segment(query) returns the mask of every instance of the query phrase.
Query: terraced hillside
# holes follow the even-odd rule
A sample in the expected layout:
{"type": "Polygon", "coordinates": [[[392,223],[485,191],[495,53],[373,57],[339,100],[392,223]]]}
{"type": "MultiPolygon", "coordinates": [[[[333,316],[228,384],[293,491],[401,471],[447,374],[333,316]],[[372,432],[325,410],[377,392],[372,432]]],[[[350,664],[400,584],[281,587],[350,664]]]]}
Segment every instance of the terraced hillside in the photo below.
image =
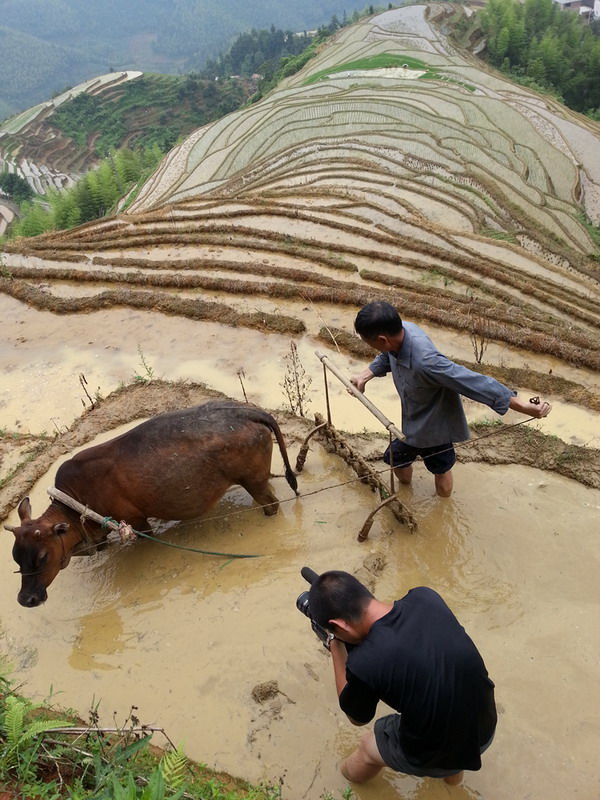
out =
{"type": "Polygon", "coordinates": [[[349,333],[357,306],[377,296],[394,301],[407,317],[437,328],[436,342],[456,356],[506,376],[506,368],[526,368],[530,381],[514,372],[512,382],[572,398],[578,380],[577,398],[588,407],[599,407],[592,390],[600,363],[598,284],[600,270],[583,214],[596,221],[600,213],[600,126],[481,67],[480,63],[451,46],[441,32],[453,7],[433,5],[392,10],[341,31],[307,66],[259,103],[197,130],[169,154],[121,217],[11,245],[2,290],[34,308],[65,314],[122,306],[297,337],[303,334],[365,357],[367,352],[349,333]],[[572,373],[558,370],[553,362],[586,371],[574,383],[572,373]]]}
{"type": "Polygon", "coordinates": [[[108,74],[87,82],[27,111],[0,125],[0,168],[15,172],[27,180],[35,191],[43,194],[49,186],[60,188],[70,185],[112,151],[121,147],[152,147],[157,145],[163,153],[176,141],[204,122],[219,117],[222,108],[236,108],[254,89],[251,81],[231,80],[223,81],[216,87],[210,82],[196,77],[123,72],[108,74]]]}
{"type": "Polygon", "coordinates": [[[138,77],[143,73],[130,71],[108,74],[92,79],[62,93],[51,100],[37,105],[0,124],[0,169],[15,172],[28,181],[35,191],[42,194],[50,187],[63,188],[71,185],[98,159],[86,148],[78,147],[70,138],[63,135],[48,123],[55,110],[67,102],[82,94],[110,97],[124,83],[138,77]]]}
{"type": "MultiPolygon", "coordinates": [[[[53,583],[49,603],[38,609],[17,608],[11,536],[4,537],[1,633],[10,657],[40,697],[59,684],[65,705],[84,710],[92,687],[106,714],[135,705],[202,763],[275,786],[281,797],[314,800],[349,794],[337,766],[362,736],[339,714],[330,661],[293,603],[304,586],[298,568],[345,569],[364,577],[382,600],[400,597],[413,585],[439,589],[480,649],[498,690],[499,732],[481,771],[469,773],[457,796],[485,799],[599,797],[596,743],[600,730],[589,701],[599,655],[597,514],[600,507],[600,269],[587,218],[599,221],[600,126],[489,71],[448,43],[442,31],[458,7],[433,4],[391,10],[343,30],[309,64],[262,101],[197,130],[169,154],[121,215],[58,233],[8,243],[0,261],[0,313],[4,324],[0,356],[0,506],[15,525],[17,503],[26,494],[42,510],[60,458],[162,410],[193,405],[216,391],[266,407],[278,416],[293,460],[315,416],[327,410],[321,366],[313,350],[322,350],[348,375],[361,371],[372,353],[351,331],[356,311],[365,301],[384,297],[425,328],[443,353],[502,380],[527,398],[540,393],[554,405],[548,418],[533,422],[511,411],[501,420],[485,406],[464,400],[474,436],[457,447],[456,487],[451,501],[438,498],[422,462],[399,495],[419,525],[413,534],[383,507],[365,543],[354,539],[379,500],[348,465],[361,458],[388,480],[380,455],[388,440],[379,423],[332,378],[328,385],[334,424],[347,441],[346,463],[316,434],[295,496],[274,476],[281,509],[268,520],[238,487],[197,523],[165,533],[171,543],[223,553],[262,554],[262,558],[223,561],[144,541],[73,563],[53,583]],[[300,357],[308,419],[291,416],[282,391],[293,351],[300,357]],[[264,704],[256,689],[271,691],[264,704]]],[[[351,787],[356,799],[447,798],[444,783],[386,772],[368,785],[351,787]]],[[[401,413],[392,380],[370,381],[367,396],[397,424],[401,413]]]]}
{"type": "MultiPolygon", "coordinates": [[[[58,189],[69,188],[89,169],[97,163],[98,157],[94,151],[95,135],[79,144],[52,125],[51,121],[55,111],[72,100],[81,96],[100,97],[109,102],[122,91],[122,85],[139,76],[141,72],[121,72],[109,74],[92,79],[62,93],[51,100],[37,105],[7,120],[0,124],[0,172],[6,171],[26,180],[35,193],[45,194],[49,188],[58,189]]],[[[18,206],[0,192],[0,236],[5,234],[9,225],[19,211],[18,206]]]]}

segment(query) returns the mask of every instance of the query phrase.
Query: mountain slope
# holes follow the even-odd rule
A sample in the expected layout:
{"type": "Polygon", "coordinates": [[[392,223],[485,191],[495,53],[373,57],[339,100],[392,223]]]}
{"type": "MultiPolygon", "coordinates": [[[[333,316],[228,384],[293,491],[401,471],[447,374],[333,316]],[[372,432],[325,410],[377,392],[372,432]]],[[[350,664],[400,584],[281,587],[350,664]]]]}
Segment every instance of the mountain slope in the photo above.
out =
{"type": "MultiPolygon", "coordinates": [[[[492,229],[509,234],[520,228],[547,242],[558,239],[577,250],[588,253],[593,246],[578,218],[582,205],[593,220],[599,217],[597,193],[600,183],[600,166],[592,155],[597,151],[599,126],[485,69],[467,54],[457,52],[426,18],[424,6],[391,11],[340,32],[332,43],[302,71],[288,79],[259,105],[226,118],[207,130],[198,132],[170,154],[161,170],[145,185],[131,211],[136,212],[157,208],[163,204],[215,194],[245,198],[271,191],[280,195],[283,187],[308,185],[310,193],[344,187],[353,171],[358,182],[388,183],[392,187],[397,180],[423,187],[429,185],[449,200],[471,194],[468,214],[457,203],[455,213],[468,218],[477,211],[476,230],[492,229]]],[[[472,222],[465,220],[460,227],[472,228],[472,222]]]]}
{"type": "Polygon", "coordinates": [[[119,147],[152,147],[156,144],[163,153],[181,136],[239,106],[253,92],[254,84],[242,80],[210,81],[191,76],[177,76],[127,72],[109,74],[80,85],[48,102],[37,106],[0,126],[0,168],[5,167],[25,178],[39,192],[44,192],[47,186],[69,186],[84,172],[97,165],[99,159],[119,147]]]}
{"type": "Polygon", "coordinates": [[[56,90],[75,83],[79,83],[96,74],[107,71],[107,62],[71,47],[55,44],[40,38],[2,26],[0,30],[0,50],[2,54],[2,82],[0,92],[0,113],[4,112],[3,117],[34,104],[56,92],[56,90]]]}
{"type": "Polygon", "coordinates": [[[111,71],[141,70],[174,74],[185,70],[186,61],[191,58],[196,68],[225,49],[236,34],[255,28],[268,28],[273,24],[286,30],[302,31],[324,24],[335,14],[342,18],[343,14],[364,7],[363,0],[313,0],[300,4],[271,0],[258,3],[224,0],[217,4],[208,0],[104,0],[100,3],[83,3],[77,0],[3,0],[0,35],[2,58],[2,81],[0,85],[0,119],[42,101],[68,86],[78,84],[92,76],[111,71]]]}
{"type": "Polygon", "coordinates": [[[3,290],[42,308],[80,311],[122,304],[183,316],[297,335],[306,332],[352,350],[351,318],[359,304],[382,296],[402,307],[407,316],[470,337],[480,362],[490,341],[504,361],[519,363],[525,349],[537,385],[547,384],[548,358],[596,372],[600,367],[598,264],[587,257],[596,250],[581,216],[598,214],[598,126],[487,70],[449,44],[440,29],[449,6],[412,6],[383,13],[340,32],[307,66],[258,103],[197,130],[167,156],[123,216],[12,245],[10,249],[44,259],[44,267],[22,266],[3,290]],[[66,276],[88,287],[85,298],[68,300],[41,295],[20,283],[66,276]]]}

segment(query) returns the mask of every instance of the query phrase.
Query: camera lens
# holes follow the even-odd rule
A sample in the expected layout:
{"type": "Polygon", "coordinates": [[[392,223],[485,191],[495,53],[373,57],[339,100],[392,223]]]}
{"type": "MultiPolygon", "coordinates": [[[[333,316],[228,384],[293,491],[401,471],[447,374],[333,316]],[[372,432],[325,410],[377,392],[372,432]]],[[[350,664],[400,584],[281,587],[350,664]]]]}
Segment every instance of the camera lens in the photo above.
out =
{"type": "Polygon", "coordinates": [[[300,611],[306,616],[310,619],[309,602],[309,593],[310,592],[306,591],[301,593],[298,597],[296,601],[296,608],[300,611]]]}

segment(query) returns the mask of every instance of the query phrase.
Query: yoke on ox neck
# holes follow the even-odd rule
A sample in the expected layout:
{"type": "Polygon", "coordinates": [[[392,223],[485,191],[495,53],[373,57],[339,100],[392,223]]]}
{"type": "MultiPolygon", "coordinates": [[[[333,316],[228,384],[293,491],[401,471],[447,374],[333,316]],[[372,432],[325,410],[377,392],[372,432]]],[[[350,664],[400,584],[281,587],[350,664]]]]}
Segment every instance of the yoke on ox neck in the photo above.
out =
{"type": "Polygon", "coordinates": [[[86,545],[97,545],[98,543],[91,539],[84,524],[86,519],[90,519],[103,527],[114,531],[119,529],[118,524],[113,520],[108,519],[93,511],[65,493],[53,487],[47,489],[48,495],[53,499],[65,505],[80,514],[82,524],[81,529],[83,541],[86,545]]]}

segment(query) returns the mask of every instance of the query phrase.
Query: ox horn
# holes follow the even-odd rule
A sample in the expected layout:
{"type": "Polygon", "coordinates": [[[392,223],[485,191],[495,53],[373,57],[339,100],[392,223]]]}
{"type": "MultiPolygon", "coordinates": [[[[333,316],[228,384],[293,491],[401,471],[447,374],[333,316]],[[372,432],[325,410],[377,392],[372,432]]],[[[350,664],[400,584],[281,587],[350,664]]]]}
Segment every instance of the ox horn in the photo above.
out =
{"type": "Polygon", "coordinates": [[[16,530],[16,526],[15,526],[7,524],[3,527],[7,530],[14,533],[16,530]]]}

